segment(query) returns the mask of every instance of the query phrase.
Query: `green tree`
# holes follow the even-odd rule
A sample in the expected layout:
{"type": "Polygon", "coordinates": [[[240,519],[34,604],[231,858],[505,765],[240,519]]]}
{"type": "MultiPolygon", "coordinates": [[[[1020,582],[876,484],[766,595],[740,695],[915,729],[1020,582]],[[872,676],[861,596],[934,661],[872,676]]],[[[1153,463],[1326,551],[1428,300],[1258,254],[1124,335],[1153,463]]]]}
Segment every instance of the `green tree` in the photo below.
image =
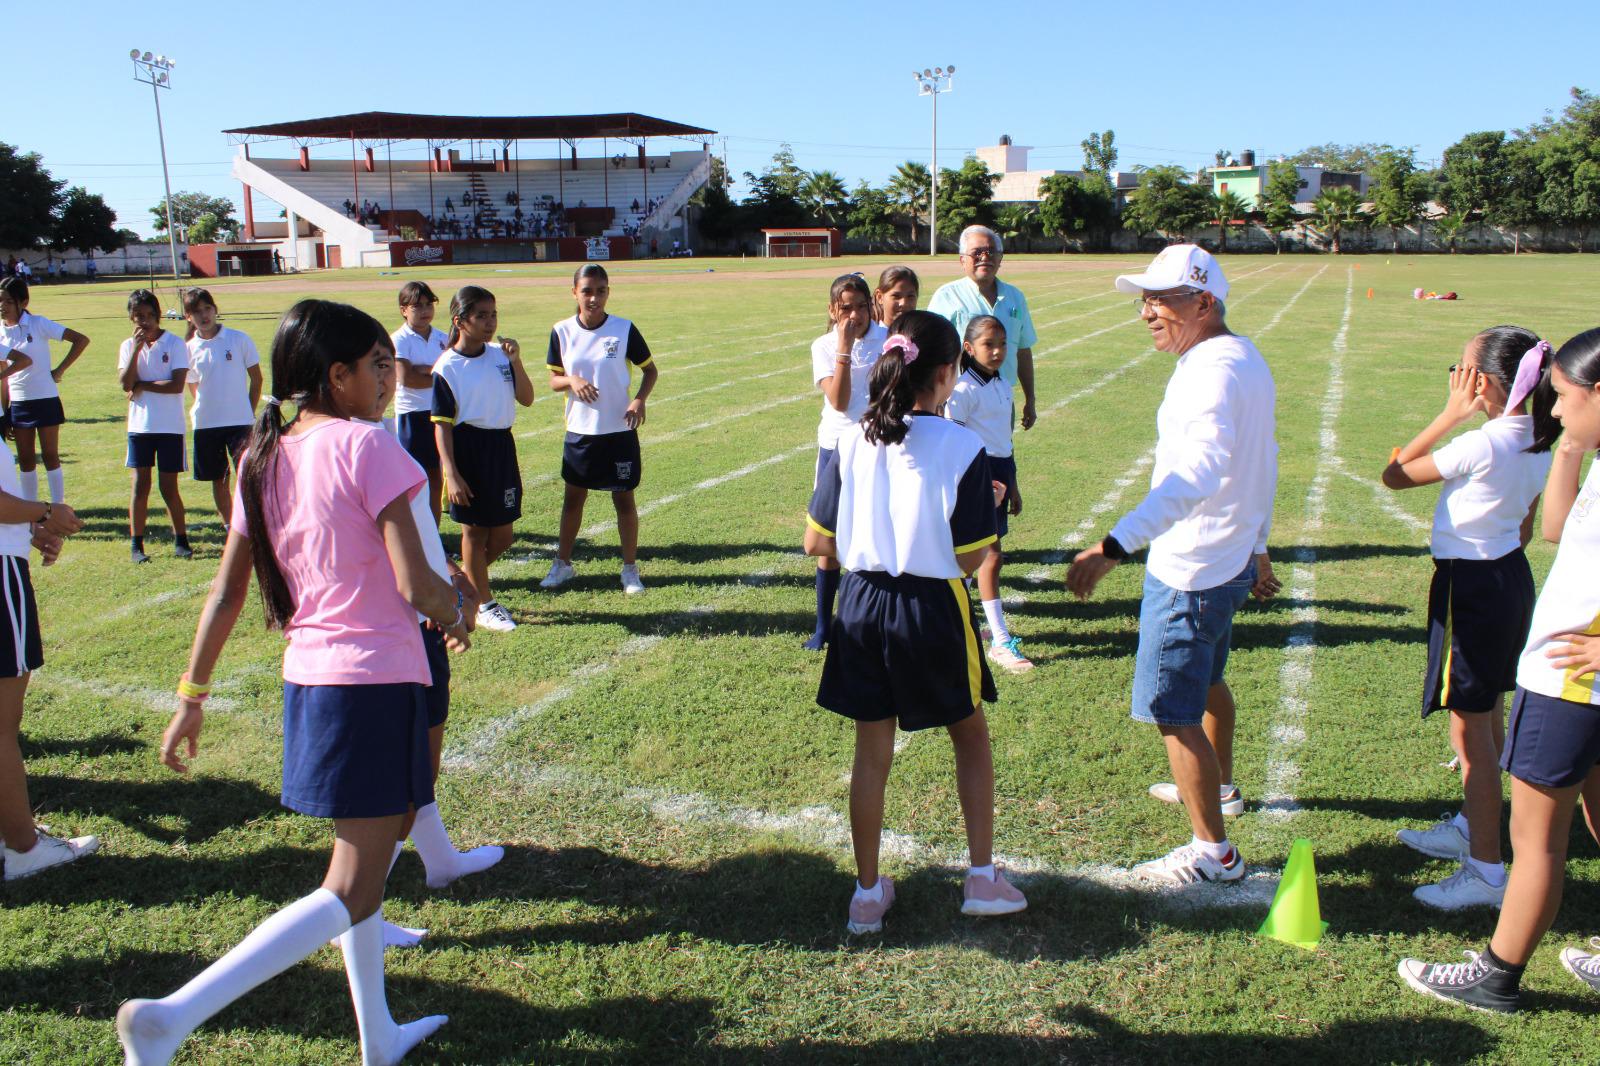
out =
{"type": "Polygon", "coordinates": [[[1535,142],[1520,137],[1507,142],[1501,153],[1502,183],[1499,195],[1486,212],[1486,219],[1497,227],[1511,230],[1513,237],[1513,254],[1520,253],[1520,238],[1524,230],[1538,224],[1543,218],[1539,202],[1544,180],[1539,168],[1540,146],[1535,142]]]}
{"type": "MultiPolygon", "coordinates": [[[[199,192],[183,191],[172,195],[172,219],[175,226],[186,230],[203,216],[208,214],[216,216],[220,224],[225,225],[233,221],[234,203],[226,197],[213,197],[199,192]]],[[[161,201],[150,208],[154,229],[158,232],[165,232],[167,226],[166,201],[161,201]]]]}
{"type": "Polygon", "coordinates": [[[759,174],[744,171],[743,178],[752,191],[742,202],[743,214],[749,228],[800,226],[809,220],[800,198],[806,173],[795,164],[792,148],[786,142],[774,153],[771,164],[759,174]]]}
{"type": "Polygon", "coordinates": [[[808,175],[801,187],[801,201],[819,221],[829,226],[834,225],[842,215],[848,196],[845,186],[839,176],[830,170],[819,170],[808,175]]]}
{"type": "Polygon", "coordinates": [[[847,236],[866,241],[869,252],[876,250],[876,245],[892,240],[896,232],[895,221],[898,208],[894,198],[887,189],[873,187],[863,180],[858,185],[853,195],[848,215],[849,226],[847,236]]]}
{"type": "Polygon", "coordinates": [[[917,228],[920,217],[928,212],[931,177],[928,167],[916,161],[907,161],[898,167],[887,187],[890,194],[909,216],[911,229],[911,240],[914,246],[917,239],[917,228]]]}
{"type": "Polygon", "coordinates": [[[1544,183],[1537,201],[1544,217],[1557,224],[1575,229],[1578,234],[1578,252],[1584,251],[1589,233],[1600,221],[1600,138],[1588,136],[1582,128],[1572,126],[1559,129],[1541,142],[1538,166],[1544,183]]]}
{"type": "Polygon", "coordinates": [[[54,178],[44,167],[42,157],[36,153],[21,153],[12,145],[0,142],[0,188],[5,191],[0,197],[0,248],[34,249],[52,240],[56,232],[56,215],[64,200],[62,189],[64,183],[54,178]]]}
{"type": "Polygon", "coordinates": [[[1138,189],[1131,195],[1122,215],[1123,226],[1139,235],[1156,232],[1171,242],[1203,225],[1213,217],[1210,189],[1189,181],[1185,169],[1173,165],[1146,168],[1142,171],[1138,189]]]}
{"type": "Polygon", "coordinates": [[[1450,253],[1454,254],[1457,250],[1457,241],[1460,234],[1467,224],[1466,214],[1446,214],[1436,219],[1433,224],[1436,236],[1445,242],[1450,253]]]}
{"type": "Polygon", "coordinates": [[[1035,205],[1017,202],[1004,205],[996,211],[994,227],[1003,239],[1007,248],[1012,248],[1015,241],[1026,241],[1039,231],[1038,209],[1035,205]]]}
{"type": "Polygon", "coordinates": [[[1257,208],[1263,219],[1265,227],[1273,237],[1276,252],[1281,253],[1281,234],[1297,225],[1300,217],[1296,209],[1300,186],[1299,173],[1294,164],[1284,160],[1276,160],[1269,164],[1266,181],[1262,194],[1258,198],[1257,208]]]}
{"type": "Polygon", "coordinates": [[[1112,183],[1111,174],[1115,169],[1118,157],[1113,130],[1108,129],[1102,132],[1092,132],[1080,143],[1084,153],[1084,171],[1086,175],[1098,177],[1109,187],[1112,183]]]}
{"type": "Polygon", "coordinates": [[[1069,240],[1075,235],[1090,236],[1108,231],[1115,220],[1115,209],[1110,186],[1098,176],[1086,175],[1082,178],[1059,174],[1044,178],[1040,185],[1041,199],[1038,210],[1038,223],[1044,233],[1061,238],[1063,253],[1067,250],[1069,240]]]}
{"type": "Polygon", "coordinates": [[[111,251],[121,248],[125,242],[121,232],[116,227],[117,215],[99,195],[90,193],[81,187],[72,186],[64,197],[51,243],[57,249],[74,249],[85,254],[96,249],[111,251]]]}
{"type": "Polygon", "coordinates": [[[1226,254],[1228,229],[1234,221],[1242,221],[1248,218],[1250,211],[1249,206],[1242,196],[1230,191],[1212,197],[1219,234],[1219,253],[1226,254]]]}
{"type": "Polygon", "coordinates": [[[1345,229],[1357,227],[1367,220],[1358,192],[1350,186],[1337,186],[1323,192],[1313,203],[1316,221],[1327,237],[1332,254],[1341,253],[1341,237],[1345,229]]]}
{"type": "Polygon", "coordinates": [[[1375,164],[1379,155],[1387,146],[1368,143],[1345,145],[1332,142],[1319,145],[1314,145],[1287,157],[1289,164],[1304,166],[1320,165],[1334,171],[1361,172],[1370,170],[1375,164]]]}
{"type": "Polygon", "coordinates": [[[1504,131],[1482,131],[1468,134],[1445,150],[1440,171],[1440,195],[1443,203],[1453,213],[1459,213],[1481,222],[1492,204],[1496,202],[1503,191],[1505,180],[1503,155],[1505,136],[1504,131]]]}
{"type": "Polygon", "coordinates": [[[1398,235],[1400,230],[1420,220],[1428,192],[1428,179],[1417,170],[1413,150],[1384,147],[1379,153],[1371,171],[1372,187],[1373,219],[1374,223],[1390,228],[1393,252],[1398,252],[1398,235]]]}
{"type": "Polygon", "coordinates": [[[963,229],[970,225],[992,225],[994,221],[993,187],[1000,177],[992,173],[981,160],[970,158],[965,160],[959,169],[941,168],[937,198],[939,235],[948,238],[956,238],[963,229]]]}

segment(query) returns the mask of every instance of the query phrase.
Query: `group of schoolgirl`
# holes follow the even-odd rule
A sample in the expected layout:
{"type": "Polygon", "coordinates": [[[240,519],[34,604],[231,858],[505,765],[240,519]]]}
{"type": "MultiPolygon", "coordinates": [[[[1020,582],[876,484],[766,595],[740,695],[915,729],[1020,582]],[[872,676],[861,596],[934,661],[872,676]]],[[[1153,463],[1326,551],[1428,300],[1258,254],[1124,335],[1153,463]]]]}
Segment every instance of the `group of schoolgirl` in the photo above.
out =
{"type": "MultiPolygon", "coordinates": [[[[395,401],[397,435],[406,450],[428,473],[433,520],[440,518],[441,497],[449,499],[451,517],[462,526],[462,563],[479,601],[477,624],[500,632],[515,629],[515,619],[491,595],[488,568],[512,543],[514,522],[521,515],[522,481],[512,431],[516,405],[530,406],[535,396],[516,341],[498,337],[498,311],[494,295],[480,286],[463,286],[451,300],[449,333],[432,327],[437,298],[424,282],[410,282],[399,291],[403,325],[391,335],[401,377],[395,401]]],[[[644,591],[637,565],[638,514],[634,494],[642,473],[638,430],[658,375],[648,346],[633,323],[606,313],[610,279],[599,264],[587,264],[574,274],[575,314],[552,327],[546,361],[552,390],[566,393],[566,432],[561,471],[565,487],[556,559],[540,586],[553,590],[576,575],[572,558],[589,490],[612,493],[621,543],[623,589],[630,594],[644,591]],[[642,370],[638,392],[629,397],[632,367],[642,370]]]]}
{"type": "Polygon", "coordinates": [[[960,910],[968,915],[1004,915],[1025,910],[1026,900],[992,861],[994,773],[983,703],[998,696],[976,629],[965,579],[975,572],[997,574],[996,554],[1008,497],[1016,490],[1007,446],[997,465],[977,428],[1003,428],[1008,446],[1010,425],[981,395],[997,368],[987,341],[999,323],[973,322],[965,342],[946,318],[916,309],[917,279],[908,268],[885,270],[875,293],[856,274],[838,278],[829,293],[830,332],[812,345],[814,377],[825,395],[817,467],[804,540],[806,553],[817,557],[817,626],[807,648],[827,648],[816,702],[855,722],[855,751],[850,780],[851,835],[858,876],[845,924],[851,933],[877,932],[895,899],[894,884],[878,871],[885,793],[898,731],[944,727],[952,741],[969,858],[960,910]]]}
{"type": "MultiPolygon", "coordinates": [[[[1426,906],[1448,910],[1490,905],[1502,910],[1491,942],[1460,964],[1402,960],[1399,974],[1416,991],[1481,1009],[1508,1012],[1519,1008],[1522,973],[1559,909],[1571,820],[1580,799],[1592,834],[1600,842],[1600,579],[1600,462],[1579,483],[1584,458],[1600,447],[1600,328],[1578,335],[1557,350],[1527,329],[1498,325],[1471,338],[1450,373],[1446,403],[1439,415],[1409,443],[1394,450],[1381,480],[1395,490],[1443,483],[1430,533],[1434,572],[1429,594],[1429,641],[1421,714],[1446,709],[1463,783],[1463,809],[1425,830],[1400,830],[1400,841],[1427,855],[1461,863],[1454,875],[1413,893],[1426,906]],[[1560,546],[1542,592],[1538,593],[1524,550],[1536,529],[1560,546]],[[1501,856],[1502,769],[1512,777],[1510,834],[1515,860],[1507,871],[1501,856]],[[1440,442],[1481,413],[1487,423],[1440,442]],[[1504,694],[1513,693],[1509,729],[1505,720],[1504,694]]],[[[1600,992],[1600,952],[1566,948],[1560,956],[1565,969],[1600,992]]]]}

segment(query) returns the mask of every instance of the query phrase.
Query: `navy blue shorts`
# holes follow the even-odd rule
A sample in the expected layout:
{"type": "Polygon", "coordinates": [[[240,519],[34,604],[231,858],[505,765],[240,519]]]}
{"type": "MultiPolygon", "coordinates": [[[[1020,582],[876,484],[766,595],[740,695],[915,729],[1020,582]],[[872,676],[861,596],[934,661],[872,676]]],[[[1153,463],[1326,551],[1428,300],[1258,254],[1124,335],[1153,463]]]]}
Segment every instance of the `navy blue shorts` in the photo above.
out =
{"type": "Polygon", "coordinates": [[[231,466],[236,467],[241,453],[249,437],[251,426],[195,428],[193,443],[193,480],[208,482],[228,478],[231,466]]]}
{"type": "Polygon", "coordinates": [[[397,436],[404,449],[426,470],[435,470],[440,464],[434,425],[429,411],[410,411],[397,415],[397,436]]]}
{"type": "Polygon", "coordinates": [[[457,470],[472,492],[471,502],[464,506],[451,502],[449,509],[451,517],[460,524],[492,528],[513,523],[521,514],[522,482],[513,435],[509,429],[487,429],[459,423],[453,426],[453,453],[457,470]]]}
{"type": "Polygon", "coordinates": [[[14,428],[45,428],[62,425],[66,421],[63,406],[59,396],[45,399],[15,401],[9,406],[8,413],[14,428]]]}
{"type": "Polygon", "coordinates": [[[306,686],[284,683],[282,806],[306,815],[331,818],[371,818],[401,814],[434,801],[428,738],[425,687],[414,683],[306,686]]]}
{"type": "Polygon", "coordinates": [[[1517,665],[1529,633],[1536,596],[1534,578],[1524,552],[1519,548],[1496,560],[1436,559],[1429,595],[1428,661],[1422,700],[1422,716],[1442,708],[1466,712],[1488,712],[1495,709],[1502,694],[1516,688],[1517,665]]]}
{"type": "Polygon", "coordinates": [[[27,558],[10,555],[0,555],[0,596],[4,601],[4,612],[0,614],[0,677],[12,678],[21,677],[43,666],[42,640],[34,591],[31,582],[27,558]]]}
{"type": "Polygon", "coordinates": [[[1547,696],[1516,687],[1501,765],[1512,776],[1527,783],[1549,788],[1566,788],[1582,784],[1600,762],[1600,706],[1547,696]]]}
{"type": "Polygon", "coordinates": [[[427,724],[430,729],[446,724],[449,712],[451,667],[442,631],[423,622],[421,629],[424,648],[432,683],[425,689],[427,724]]]}
{"type": "Polygon", "coordinates": [[[187,468],[183,433],[129,433],[126,466],[133,469],[157,467],[160,473],[181,473],[187,468]]]}
{"type": "Polygon", "coordinates": [[[1008,534],[1008,514],[1011,503],[1012,494],[1017,491],[1016,465],[1014,456],[1000,457],[989,456],[989,463],[991,479],[1005,484],[1007,488],[1007,495],[996,508],[997,537],[1003,538],[1008,534]]]}
{"type": "Polygon", "coordinates": [[[875,721],[897,718],[900,729],[913,730],[953,725],[971,715],[979,703],[998,699],[993,679],[973,626],[971,602],[962,580],[847,570],[842,576],[817,699],[818,705],[857,721],[875,721]]]}
{"type": "Polygon", "coordinates": [[[828,458],[835,454],[836,449],[823,448],[819,446],[814,470],[813,491],[815,491],[823,467],[828,458]]]}
{"type": "Polygon", "coordinates": [[[1235,612],[1245,602],[1257,577],[1253,558],[1234,579],[1209,589],[1188,591],[1170,587],[1146,571],[1141,602],[1140,627],[1131,700],[1131,717],[1142,722],[1170,727],[1196,726],[1202,724],[1209,689],[1223,680],[1231,645],[1232,623],[1235,612]]]}
{"type": "Polygon", "coordinates": [[[561,475],[567,484],[595,491],[631,491],[639,485],[641,478],[641,454],[637,430],[625,430],[618,433],[587,435],[568,432],[565,438],[561,475]]]}

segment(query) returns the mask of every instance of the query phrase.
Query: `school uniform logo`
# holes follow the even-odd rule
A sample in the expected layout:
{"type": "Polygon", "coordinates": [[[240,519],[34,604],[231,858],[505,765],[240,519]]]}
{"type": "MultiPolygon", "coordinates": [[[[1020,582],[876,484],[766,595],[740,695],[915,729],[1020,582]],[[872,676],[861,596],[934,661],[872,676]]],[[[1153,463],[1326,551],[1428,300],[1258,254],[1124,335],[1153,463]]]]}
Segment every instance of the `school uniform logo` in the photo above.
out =
{"type": "Polygon", "coordinates": [[[502,377],[505,382],[509,383],[513,382],[514,378],[513,372],[509,362],[500,366],[500,372],[502,377]]]}
{"type": "Polygon", "coordinates": [[[233,356],[230,349],[225,352],[225,360],[229,361],[233,361],[233,356]]]}
{"type": "Polygon", "coordinates": [[[1589,516],[1598,497],[1590,495],[1581,495],[1574,503],[1571,514],[1575,521],[1585,521],[1589,516]]]}
{"type": "Polygon", "coordinates": [[[169,356],[167,353],[163,352],[161,356],[162,363],[169,363],[169,356]]]}
{"type": "Polygon", "coordinates": [[[625,461],[618,461],[615,463],[616,475],[616,479],[621,482],[626,482],[632,479],[633,475],[634,463],[630,460],[625,461]]]}
{"type": "Polygon", "coordinates": [[[602,346],[605,352],[604,359],[614,359],[617,355],[619,343],[617,338],[610,337],[602,338],[602,346]]]}
{"type": "Polygon", "coordinates": [[[514,487],[506,488],[504,492],[503,506],[508,509],[516,508],[517,504],[517,496],[518,490],[514,487]]]}

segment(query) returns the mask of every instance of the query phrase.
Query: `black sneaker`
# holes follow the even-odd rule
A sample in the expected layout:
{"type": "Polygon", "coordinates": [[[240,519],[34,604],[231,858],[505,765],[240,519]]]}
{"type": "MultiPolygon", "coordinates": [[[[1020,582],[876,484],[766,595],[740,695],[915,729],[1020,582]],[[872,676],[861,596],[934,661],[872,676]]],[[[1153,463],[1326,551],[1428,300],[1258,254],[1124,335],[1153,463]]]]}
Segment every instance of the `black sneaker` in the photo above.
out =
{"type": "Polygon", "coordinates": [[[186,541],[175,543],[174,552],[174,557],[180,559],[192,559],[194,555],[192,548],[186,541]]]}
{"type": "Polygon", "coordinates": [[[1564,948],[1560,957],[1564,967],[1593,991],[1600,992],[1600,937],[1592,937],[1589,942],[1595,953],[1585,952],[1575,948],[1564,948]]]}
{"type": "Polygon", "coordinates": [[[131,549],[131,561],[135,564],[146,563],[150,561],[150,556],[139,548],[135,547],[131,549]]]}
{"type": "Polygon", "coordinates": [[[1408,957],[1399,963],[1399,975],[1415,990],[1438,999],[1454,1002],[1476,1010],[1499,1013],[1515,1013],[1520,1007],[1520,993],[1509,975],[1488,965],[1478,952],[1466,951],[1469,962],[1452,964],[1430,964],[1408,957]]]}

